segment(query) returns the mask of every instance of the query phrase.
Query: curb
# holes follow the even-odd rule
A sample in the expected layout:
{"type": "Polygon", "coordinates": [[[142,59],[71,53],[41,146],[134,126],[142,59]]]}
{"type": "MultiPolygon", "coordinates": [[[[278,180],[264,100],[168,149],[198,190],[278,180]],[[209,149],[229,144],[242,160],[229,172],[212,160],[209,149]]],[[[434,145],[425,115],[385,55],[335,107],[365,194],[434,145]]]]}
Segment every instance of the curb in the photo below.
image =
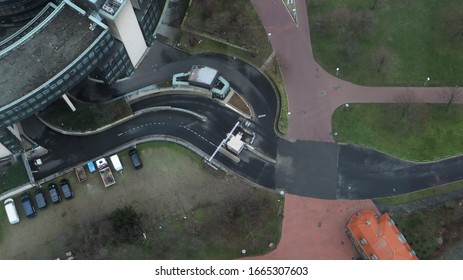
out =
{"type": "MultiPolygon", "coordinates": [[[[69,168],[46,177],[40,180],[36,181],[38,185],[48,182],[73,171],[77,166],[81,166],[85,164],[90,161],[94,161],[100,158],[109,156],[124,150],[142,143],[158,141],[162,141],[174,143],[184,147],[196,154],[202,158],[207,160],[208,155],[195,146],[186,141],[179,138],[165,135],[155,135],[151,136],[147,136],[139,138],[120,146],[118,146],[102,154],[96,158],[90,159],[84,162],[79,163],[69,168]]],[[[219,162],[213,159],[213,165],[228,174],[229,170],[219,162]]],[[[31,184],[27,189],[34,187],[31,184]]],[[[1,197],[4,197],[3,193],[1,197]]]]}
{"type": "Polygon", "coordinates": [[[203,122],[207,121],[207,117],[185,109],[173,107],[163,106],[161,107],[153,107],[148,109],[144,109],[136,112],[132,115],[124,118],[113,123],[105,126],[96,130],[83,132],[73,132],[64,130],[60,128],[54,126],[44,121],[42,118],[38,117],[38,118],[44,125],[53,130],[57,132],[65,135],[78,136],[84,136],[93,135],[104,131],[129,120],[141,114],[156,111],[168,110],[184,112],[185,113],[190,114],[203,121],[203,122]]]}

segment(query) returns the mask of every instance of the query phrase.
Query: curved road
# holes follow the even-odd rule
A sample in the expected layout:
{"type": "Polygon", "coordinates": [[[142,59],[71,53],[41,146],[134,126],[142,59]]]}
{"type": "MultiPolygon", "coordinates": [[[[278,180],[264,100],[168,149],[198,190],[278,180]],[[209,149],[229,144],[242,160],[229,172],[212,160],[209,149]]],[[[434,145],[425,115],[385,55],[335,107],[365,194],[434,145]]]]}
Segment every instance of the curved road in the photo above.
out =
{"type": "MultiPolygon", "coordinates": [[[[463,167],[463,157],[427,164],[417,164],[399,160],[368,149],[333,143],[310,141],[300,141],[292,142],[279,138],[274,131],[278,100],[276,92],[264,75],[253,67],[237,59],[223,55],[213,54],[204,54],[190,57],[170,47],[157,43],[148,55],[133,77],[117,84],[112,88],[108,89],[91,82],[82,85],[82,89],[112,96],[117,96],[170,78],[173,73],[188,71],[192,65],[201,64],[216,68],[251,105],[257,115],[266,114],[263,118],[252,118],[250,127],[257,135],[254,145],[257,150],[270,158],[277,159],[277,163],[273,164],[245,150],[240,156],[241,160],[238,164],[219,153],[215,159],[246,178],[265,187],[286,189],[290,193],[306,196],[328,199],[358,199],[380,197],[405,193],[461,179],[460,171],[463,167]]],[[[49,129],[33,117],[22,122],[23,129],[29,137],[49,150],[48,154],[42,157],[44,164],[34,175],[37,180],[76,164],[96,158],[110,150],[146,135],[164,134],[184,139],[210,155],[241,116],[212,99],[184,94],[185,92],[178,91],[174,94],[151,98],[131,105],[134,111],[157,106],[170,106],[182,108],[207,116],[207,121],[203,122],[188,114],[170,111],[162,111],[143,114],[96,135],[75,137],[63,135],[49,129]]]]}

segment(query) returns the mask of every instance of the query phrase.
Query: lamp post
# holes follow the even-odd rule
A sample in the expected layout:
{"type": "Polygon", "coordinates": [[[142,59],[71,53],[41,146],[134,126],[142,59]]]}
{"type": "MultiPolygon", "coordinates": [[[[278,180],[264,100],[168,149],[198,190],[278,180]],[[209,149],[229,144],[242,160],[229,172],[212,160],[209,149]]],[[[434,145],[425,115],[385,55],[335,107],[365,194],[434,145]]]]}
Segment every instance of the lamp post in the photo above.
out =
{"type": "Polygon", "coordinates": [[[426,86],[431,79],[432,78],[428,77],[427,78],[425,81],[424,86],[426,86]]]}
{"type": "Polygon", "coordinates": [[[339,70],[340,68],[338,66],[336,69],[336,75],[338,78],[339,70]]]}

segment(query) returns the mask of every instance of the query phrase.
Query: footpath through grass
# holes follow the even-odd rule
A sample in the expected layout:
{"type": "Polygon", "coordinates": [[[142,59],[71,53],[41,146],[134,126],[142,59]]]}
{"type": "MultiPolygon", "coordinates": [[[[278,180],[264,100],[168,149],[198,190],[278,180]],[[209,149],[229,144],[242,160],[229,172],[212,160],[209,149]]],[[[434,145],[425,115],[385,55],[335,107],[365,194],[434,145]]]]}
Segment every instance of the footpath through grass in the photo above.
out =
{"type": "Polygon", "coordinates": [[[405,159],[416,161],[432,161],[463,154],[463,109],[462,105],[418,104],[397,103],[399,104],[351,104],[348,108],[341,106],[335,111],[332,117],[333,132],[337,133],[335,140],[339,142],[358,144],[376,149],[390,155],[405,159]]]}
{"type": "Polygon", "coordinates": [[[307,2],[313,49],[316,60],[330,73],[336,74],[336,67],[340,68],[339,77],[358,84],[371,85],[384,85],[423,86],[427,77],[431,77],[430,86],[449,86],[462,85],[461,74],[463,70],[463,53],[461,49],[463,42],[463,2],[455,0],[423,0],[419,1],[403,0],[334,0],[328,1],[320,0],[312,1],[306,0],[307,2]]]}

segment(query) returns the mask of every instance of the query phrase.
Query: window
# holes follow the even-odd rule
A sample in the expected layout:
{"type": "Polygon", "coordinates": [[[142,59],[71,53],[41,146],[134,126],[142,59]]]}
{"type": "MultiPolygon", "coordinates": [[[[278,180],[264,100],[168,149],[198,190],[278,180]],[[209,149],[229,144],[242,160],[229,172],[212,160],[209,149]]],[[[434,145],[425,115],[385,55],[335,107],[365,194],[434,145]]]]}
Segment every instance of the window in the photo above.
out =
{"type": "Polygon", "coordinates": [[[398,233],[397,235],[399,239],[402,243],[406,243],[407,241],[405,237],[404,237],[402,233],[398,233]]]}

